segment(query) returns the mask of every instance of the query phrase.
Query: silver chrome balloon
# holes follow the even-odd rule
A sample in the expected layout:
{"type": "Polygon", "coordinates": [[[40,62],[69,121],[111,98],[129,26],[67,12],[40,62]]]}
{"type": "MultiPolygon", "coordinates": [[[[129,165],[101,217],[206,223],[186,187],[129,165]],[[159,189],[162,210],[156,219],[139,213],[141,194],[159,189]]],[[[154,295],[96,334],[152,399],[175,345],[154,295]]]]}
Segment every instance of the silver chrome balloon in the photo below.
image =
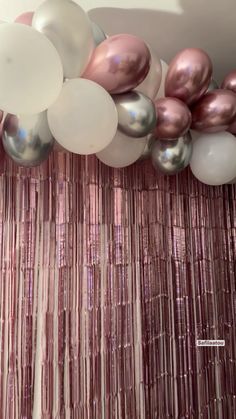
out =
{"type": "Polygon", "coordinates": [[[190,161],[192,153],[192,139],[190,133],[187,133],[186,135],[176,140],[156,140],[152,146],[151,155],[152,162],[154,167],[160,172],[167,175],[173,175],[178,173],[185,169],[188,165],[190,161]]]}
{"type": "Polygon", "coordinates": [[[94,48],[93,34],[92,33],[91,22],[87,15],[81,7],[73,1],[69,0],[46,0],[38,7],[34,14],[32,25],[35,29],[42,33],[50,40],[57,50],[62,61],[65,78],[75,78],[80,76],[86,68],[94,48]]]}
{"type": "Polygon", "coordinates": [[[47,159],[53,147],[54,140],[49,128],[47,120],[47,112],[44,112],[37,115],[23,116],[18,117],[14,115],[8,114],[5,119],[3,125],[3,145],[6,152],[12,160],[21,166],[28,167],[33,167],[40,164],[47,159]]]}
{"type": "Polygon", "coordinates": [[[95,46],[96,46],[100,45],[103,41],[107,39],[107,37],[106,35],[99,25],[98,26],[95,22],[91,22],[92,28],[93,37],[95,46]]]}
{"type": "Polygon", "coordinates": [[[139,161],[141,161],[149,159],[151,156],[151,152],[152,146],[156,140],[155,139],[152,134],[149,134],[147,138],[147,143],[143,152],[143,153],[139,159],[139,161]]]}
{"type": "Polygon", "coordinates": [[[207,93],[214,90],[219,89],[219,84],[218,86],[217,82],[213,79],[212,78],[208,88],[206,93],[207,93]]]}
{"type": "Polygon", "coordinates": [[[156,126],[157,122],[156,112],[154,104],[151,99],[141,93],[136,91],[112,96],[116,105],[118,113],[118,122],[119,130],[131,137],[138,138],[142,138],[151,133],[156,126]]]}

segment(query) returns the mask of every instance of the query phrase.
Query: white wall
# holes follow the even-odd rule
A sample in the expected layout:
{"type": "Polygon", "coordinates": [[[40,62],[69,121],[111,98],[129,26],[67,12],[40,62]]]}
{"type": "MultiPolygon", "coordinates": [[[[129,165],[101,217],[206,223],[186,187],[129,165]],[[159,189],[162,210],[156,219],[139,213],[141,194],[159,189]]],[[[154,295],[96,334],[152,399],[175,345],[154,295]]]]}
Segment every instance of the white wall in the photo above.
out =
{"type": "MultiPolygon", "coordinates": [[[[90,17],[102,26],[108,34],[123,32],[133,33],[142,37],[159,53],[160,57],[168,61],[179,50],[185,47],[202,47],[209,53],[215,66],[215,77],[219,82],[226,72],[232,69],[236,69],[236,0],[112,0],[76,0],[85,10],[90,11],[90,17]]],[[[0,20],[12,20],[19,14],[24,11],[34,10],[43,0],[0,0],[0,20]]]]}
{"type": "MultiPolygon", "coordinates": [[[[175,11],[182,10],[178,0],[113,0],[73,0],[77,3],[85,10],[88,11],[94,8],[103,7],[136,8],[142,8],[153,9],[157,8],[160,10],[170,10],[175,11]]],[[[36,7],[44,1],[42,0],[0,0],[0,20],[8,20],[13,19],[17,15],[23,11],[30,10],[35,10],[36,7]]]]}

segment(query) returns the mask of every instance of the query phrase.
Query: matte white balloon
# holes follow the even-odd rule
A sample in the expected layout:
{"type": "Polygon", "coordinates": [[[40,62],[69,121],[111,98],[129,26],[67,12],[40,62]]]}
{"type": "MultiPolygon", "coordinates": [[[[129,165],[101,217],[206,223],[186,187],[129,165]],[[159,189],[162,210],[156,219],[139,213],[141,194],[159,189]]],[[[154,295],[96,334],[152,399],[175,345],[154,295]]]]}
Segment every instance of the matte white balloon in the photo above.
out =
{"type": "Polygon", "coordinates": [[[127,136],[119,131],[117,133],[113,140],[108,147],[99,153],[96,154],[99,160],[108,166],[115,168],[121,168],[126,167],[136,162],[142,155],[144,150],[147,143],[147,138],[139,139],[135,139],[127,136]]]}
{"type": "Polygon", "coordinates": [[[48,120],[50,128],[56,140],[62,147],[71,152],[78,154],[87,155],[96,153],[106,148],[113,139],[117,130],[118,118],[116,107],[110,95],[99,85],[91,81],[84,79],[73,79],[67,81],[63,86],[62,90],[58,99],[48,110],[48,120]]]}
{"type": "Polygon", "coordinates": [[[79,76],[82,74],[88,63],[94,47],[94,43],[91,26],[91,23],[87,15],[79,5],[70,0],[45,0],[35,12],[32,24],[36,29],[48,37],[56,48],[62,60],[65,78],[74,78],[79,76]]]}
{"type": "Polygon", "coordinates": [[[145,79],[135,90],[146,95],[147,96],[152,99],[155,99],[161,84],[162,76],[162,67],[161,60],[157,57],[156,53],[149,48],[151,53],[151,64],[149,72],[145,79]]]}
{"type": "Polygon", "coordinates": [[[48,39],[31,27],[17,23],[6,23],[0,25],[0,108],[6,112],[14,114],[37,114],[47,109],[57,98],[62,87],[63,79],[63,71],[61,62],[57,51],[48,39]]]}
{"type": "Polygon", "coordinates": [[[162,78],[160,87],[156,96],[156,99],[165,97],[165,83],[166,77],[168,70],[169,67],[167,63],[166,63],[162,60],[161,59],[162,71],[162,78]]]}
{"type": "Polygon", "coordinates": [[[195,177],[202,182],[209,185],[222,185],[230,181],[236,177],[236,138],[231,134],[227,132],[220,132],[222,133],[204,134],[200,135],[193,143],[193,151],[190,166],[195,177]]]}

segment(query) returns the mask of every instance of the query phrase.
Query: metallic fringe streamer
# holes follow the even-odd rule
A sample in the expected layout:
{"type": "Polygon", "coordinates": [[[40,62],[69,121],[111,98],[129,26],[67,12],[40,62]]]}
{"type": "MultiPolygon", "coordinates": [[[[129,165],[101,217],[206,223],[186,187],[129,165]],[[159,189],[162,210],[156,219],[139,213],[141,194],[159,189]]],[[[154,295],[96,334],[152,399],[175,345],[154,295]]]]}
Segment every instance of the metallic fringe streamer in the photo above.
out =
{"type": "Polygon", "coordinates": [[[207,187],[194,180],[188,171],[177,177],[158,177],[148,162],[139,163],[125,170],[115,170],[105,167],[93,157],[85,158],[56,152],[47,163],[36,169],[20,169],[7,160],[0,178],[0,270],[0,419],[56,419],[79,419],[234,418],[236,413],[236,186],[207,187]],[[196,348],[196,339],[226,339],[225,348],[196,348]]]}

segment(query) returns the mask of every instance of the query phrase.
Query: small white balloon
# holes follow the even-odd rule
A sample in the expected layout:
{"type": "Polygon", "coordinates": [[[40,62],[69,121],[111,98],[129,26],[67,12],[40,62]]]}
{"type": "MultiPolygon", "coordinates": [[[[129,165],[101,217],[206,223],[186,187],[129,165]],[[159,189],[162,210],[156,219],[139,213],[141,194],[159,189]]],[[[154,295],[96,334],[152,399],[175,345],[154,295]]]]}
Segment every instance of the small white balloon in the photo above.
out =
{"type": "Polygon", "coordinates": [[[99,160],[108,166],[115,168],[123,168],[128,166],[136,162],[142,155],[147,143],[147,138],[139,139],[135,139],[127,136],[119,131],[117,133],[113,140],[108,147],[99,153],[96,154],[99,160]]]}
{"type": "Polygon", "coordinates": [[[147,96],[152,99],[155,99],[161,84],[162,76],[162,66],[161,61],[157,56],[155,52],[150,49],[152,48],[149,47],[151,55],[151,64],[150,69],[148,74],[144,80],[135,90],[146,95],[147,96]]]}
{"type": "Polygon", "coordinates": [[[169,67],[167,63],[162,60],[161,59],[162,71],[162,78],[160,87],[157,94],[156,99],[165,97],[165,83],[166,77],[169,67]]]}
{"type": "Polygon", "coordinates": [[[84,79],[71,79],[64,83],[62,90],[56,102],[48,109],[48,120],[51,131],[55,139],[64,149],[77,154],[85,155],[94,154],[106,148],[113,139],[117,130],[118,122],[118,116],[115,104],[110,95],[99,85],[91,81],[84,79]]]}
{"type": "Polygon", "coordinates": [[[222,133],[202,134],[194,141],[192,157],[190,163],[191,170],[196,178],[207,185],[222,185],[230,181],[236,177],[236,138],[231,134],[227,132],[220,132],[222,133]]]}
{"type": "Polygon", "coordinates": [[[94,43],[90,21],[84,10],[77,4],[70,0],[46,0],[39,6],[34,15],[32,25],[34,27],[48,37],[56,48],[62,60],[65,78],[72,78],[79,77],[85,69],[88,63],[94,48],[94,43]]]}
{"type": "Polygon", "coordinates": [[[60,58],[55,48],[48,39],[31,27],[17,23],[6,23],[0,25],[0,109],[12,114],[36,114],[46,110],[57,98],[63,85],[63,70],[60,58]]]}

